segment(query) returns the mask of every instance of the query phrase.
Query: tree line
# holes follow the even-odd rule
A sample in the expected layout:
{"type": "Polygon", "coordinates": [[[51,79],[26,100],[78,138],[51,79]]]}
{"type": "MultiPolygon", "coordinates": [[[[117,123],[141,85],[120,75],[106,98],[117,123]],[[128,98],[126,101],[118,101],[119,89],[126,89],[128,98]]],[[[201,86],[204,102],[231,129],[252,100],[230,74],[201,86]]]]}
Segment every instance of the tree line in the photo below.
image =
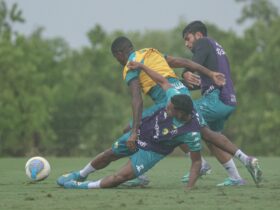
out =
{"type": "MultiPolygon", "coordinates": [[[[21,156],[40,153],[47,155],[63,156],[78,155],[93,155],[110,146],[115,139],[122,134],[122,130],[128,122],[131,114],[130,97],[126,86],[122,79],[122,68],[115,60],[111,54],[110,49],[111,42],[119,35],[124,35],[128,37],[134,42],[136,49],[151,47],[159,49],[163,53],[182,57],[191,58],[191,54],[184,46],[181,33],[187,22],[181,20],[175,28],[168,30],[155,30],[124,32],[120,30],[108,33],[100,25],[96,25],[86,34],[91,44],[80,49],[71,49],[66,41],[61,38],[43,38],[43,28],[36,29],[29,35],[25,35],[15,30],[13,25],[25,22],[22,12],[16,3],[9,9],[5,1],[1,0],[0,5],[0,150],[0,156],[21,156]]],[[[247,152],[259,155],[280,155],[280,143],[278,139],[280,122],[279,100],[280,86],[277,81],[280,75],[280,18],[277,8],[267,0],[235,0],[244,5],[239,21],[240,25],[249,20],[251,25],[239,36],[233,30],[226,31],[221,29],[212,23],[206,23],[209,30],[209,36],[217,40],[223,45],[230,60],[233,80],[236,88],[238,104],[237,110],[226,124],[225,134],[247,152]]],[[[152,104],[148,98],[144,98],[146,105],[152,104]]],[[[181,74],[181,70],[177,69],[175,73],[181,74]]],[[[200,94],[194,93],[194,98],[200,94]]]]}

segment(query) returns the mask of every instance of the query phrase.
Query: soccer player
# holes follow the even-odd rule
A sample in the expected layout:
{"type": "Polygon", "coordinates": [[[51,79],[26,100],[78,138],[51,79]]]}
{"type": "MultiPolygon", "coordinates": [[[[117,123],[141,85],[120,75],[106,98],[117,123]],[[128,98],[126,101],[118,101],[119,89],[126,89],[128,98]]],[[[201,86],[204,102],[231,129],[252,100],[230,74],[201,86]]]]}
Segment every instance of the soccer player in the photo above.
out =
{"type": "MultiPolygon", "coordinates": [[[[215,144],[219,147],[238,157],[246,166],[256,183],[259,183],[261,176],[261,172],[258,167],[258,163],[256,158],[248,157],[222,135],[212,131],[207,127],[199,116],[192,107],[188,96],[181,94],[170,85],[166,79],[156,72],[141,63],[135,62],[131,62],[127,65],[129,69],[141,69],[144,71],[165,90],[167,90],[168,104],[166,109],[160,109],[152,115],[142,119],[136,143],[136,150],[130,151],[132,155],[128,163],[116,174],[97,181],[91,181],[83,182],[90,173],[103,168],[107,166],[111,161],[119,159],[120,157],[109,155],[113,154],[113,150],[121,146],[123,142],[127,141],[130,133],[125,134],[114,144],[112,148],[100,154],[80,171],[75,172],[61,176],[57,181],[58,184],[67,188],[81,189],[114,187],[145,172],[155,165],[159,160],[163,158],[160,154],[167,155],[177,146],[182,143],[187,144],[191,151],[192,164],[187,189],[192,188],[197,178],[201,166],[200,153],[195,152],[199,149],[195,146],[200,146],[200,142],[197,134],[197,128],[200,127],[200,131],[204,133],[204,138],[215,144]],[[195,135],[198,138],[188,138],[195,135]],[[189,132],[186,136],[183,131],[189,132]],[[183,130],[183,127],[189,129],[183,130]],[[195,130],[187,130],[195,128],[195,130]],[[188,106],[188,111],[185,110],[188,106]],[[195,121],[196,126],[193,125],[195,121]]],[[[124,154],[127,154],[127,146],[122,147],[124,154]]]]}
{"type": "MultiPolygon", "coordinates": [[[[218,72],[212,71],[187,59],[177,58],[170,56],[164,57],[160,52],[155,49],[147,48],[136,51],[134,50],[133,45],[129,39],[125,37],[119,37],[111,44],[111,50],[114,56],[124,68],[123,71],[123,77],[127,83],[130,89],[132,98],[133,120],[131,134],[126,144],[131,149],[135,149],[135,142],[137,138],[137,128],[139,127],[140,123],[142,107],[142,98],[141,91],[148,95],[153,99],[155,104],[142,112],[142,117],[147,116],[162,107],[166,104],[166,95],[162,88],[158,85],[144,72],[139,69],[129,70],[127,64],[132,61],[136,61],[144,64],[149,68],[166,78],[170,84],[183,94],[189,94],[188,90],[177,78],[173,70],[168,66],[177,67],[186,67],[206,75],[214,81],[215,81],[215,87],[218,87],[224,84],[224,75],[218,72]]],[[[215,134],[209,129],[203,128],[202,133],[202,137],[208,142],[213,143],[217,146],[233,155],[235,155],[238,150],[233,144],[229,145],[228,139],[224,136],[215,134]],[[224,145],[228,145],[227,149],[224,145]]],[[[261,181],[261,172],[256,158],[250,159],[246,154],[242,153],[242,162],[246,165],[256,184],[261,181]]],[[[184,145],[180,148],[186,152],[184,145]]],[[[116,154],[119,154],[116,149],[116,154]]],[[[238,185],[242,184],[240,181],[238,185]]]]}
{"type": "MultiPolygon", "coordinates": [[[[209,78],[199,72],[198,73],[199,75],[192,73],[193,70],[185,70],[182,75],[185,81],[191,86],[200,86],[202,97],[199,99],[194,101],[198,110],[203,116],[211,130],[219,132],[222,132],[226,121],[236,108],[236,96],[232,80],[230,74],[230,65],[225,51],[220,44],[207,36],[207,27],[200,21],[194,21],[186,26],[183,31],[183,39],[184,37],[186,47],[192,51],[193,55],[192,60],[197,63],[201,64],[207,68],[224,74],[226,79],[226,84],[223,86],[218,86],[212,82],[209,78]]],[[[245,184],[244,180],[241,177],[230,154],[218,148],[212,144],[208,144],[209,149],[217,158],[227,172],[229,177],[216,186],[228,186],[241,185],[245,184]]],[[[205,173],[210,168],[206,161],[202,158],[202,167],[201,171],[205,173]]],[[[182,181],[188,181],[188,174],[182,178],[182,181]]]]}
{"type": "MultiPolygon", "coordinates": [[[[257,158],[248,156],[233,144],[230,142],[231,141],[219,132],[215,132],[211,130],[208,126],[203,126],[200,131],[204,140],[206,141],[207,145],[212,145],[218,147],[215,149],[218,149],[223,152],[227,152],[229,154],[238,158],[246,167],[251,175],[253,179],[257,186],[262,180],[262,172],[259,166],[259,164],[257,158]]],[[[131,62],[127,65],[129,69],[141,69],[150,76],[153,80],[157,81],[156,79],[157,77],[157,73],[155,73],[150,69],[142,64],[135,62],[131,62]]],[[[243,183],[236,183],[229,185],[227,185],[223,183],[217,186],[224,186],[243,185],[243,183]]],[[[200,108],[195,105],[195,109],[200,108]]],[[[179,62],[175,63],[179,65],[179,62]]],[[[200,176],[201,174],[201,169],[200,171],[200,176]]],[[[235,180],[231,180],[232,182],[235,180]]],[[[173,60],[175,59],[174,57],[173,60]]]]}
{"type": "MultiPolygon", "coordinates": [[[[175,147],[181,144],[186,144],[190,150],[190,155],[192,162],[190,170],[190,179],[185,189],[192,189],[198,177],[201,166],[201,155],[200,157],[201,144],[200,127],[204,125],[203,118],[199,118],[199,114],[195,112],[191,98],[187,94],[182,94],[171,85],[166,78],[150,70],[149,73],[151,74],[155,73],[153,77],[166,92],[167,98],[166,108],[161,108],[149,116],[142,118],[141,123],[137,132],[137,140],[129,152],[130,158],[126,164],[116,173],[96,181],[84,181],[88,174],[106,167],[109,163],[106,153],[113,153],[114,149],[118,148],[120,142],[126,142],[131,135],[131,131],[125,134],[109,149],[98,155],[93,161],[80,171],[64,175],[58,178],[57,183],[67,189],[85,189],[108,188],[115,187],[129,180],[139,176],[150,169],[162,159],[173,151],[175,147]]],[[[123,156],[127,156],[128,152],[124,151],[123,156]]],[[[144,69],[145,66],[138,66],[144,69]]],[[[122,149],[127,150],[127,146],[122,149]]]]}
{"type": "MultiPolygon", "coordinates": [[[[134,149],[141,118],[147,116],[165,106],[167,99],[165,91],[150,78],[146,73],[137,70],[129,70],[126,64],[131,61],[137,61],[143,63],[147,66],[166,78],[173,87],[182,93],[190,95],[188,90],[177,77],[174,71],[170,67],[162,54],[158,50],[150,48],[142,49],[135,51],[132,43],[128,38],[121,36],[114,40],[111,46],[111,50],[113,55],[122,66],[124,66],[123,73],[123,77],[129,88],[132,100],[132,122],[130,127],[129,125],[125,131],[131,130],[130,136],[126,144],[130,149],[134,149]],[[141,92],[151,97],[154,102],[154,105],[148,108],[143,111],[143,101],[141,92]]],[[[218,86],[225,84],[224,75],[218,72],[211,71],[202,66],[195,63],[188,59],[178,58],[173,58],[173,65],[180,67],[187,67],[207,76],[218,86]]],[[[141,182],[141,179],[138,179],[128,182],[135,186],[137,182],[141,182]]]]}

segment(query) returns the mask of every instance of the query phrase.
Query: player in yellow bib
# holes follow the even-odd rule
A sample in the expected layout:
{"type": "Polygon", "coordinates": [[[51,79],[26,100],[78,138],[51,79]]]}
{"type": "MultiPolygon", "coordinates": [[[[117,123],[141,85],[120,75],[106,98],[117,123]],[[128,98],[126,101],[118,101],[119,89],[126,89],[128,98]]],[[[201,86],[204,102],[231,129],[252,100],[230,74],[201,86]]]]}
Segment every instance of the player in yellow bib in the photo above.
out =
{"type": "Polygon", "coordinates": [[[167,97],[165,91],[158,85],[144,72],[139,69],[131,70],[128,69],[127,64],[132,61],[140,62],[166,78],[171,85],[181,93],[184,94],[190,95],[189,91],[181,81],[177,77],[175,73],[166,61],[171,62],[173,67],[186,67],[200,72],[211,78],[217,85],[223,85],[225,82],[223,74],[208,70],[207,68],[195,63],[188,59],[168,57],[165,56],[157,50],[152,48],[146,48],[135,51],[132,43],[127,37],[119,37],[113,41],[111,48],[112,54],[119,62],[123,67],[123,77],[130,90],[132,98],[132,111],[133,115],[132,119],[132,123],[125,131],[130,130],[130,135],[126,142],[118,142],[118,147],[113,149],[115,154],[123,154],[126,148],[128,153],[135,148],[135,143],[137,139],[137,135],[140,124],[142,118],[150,115],[161,108],[164,107],[167,101],[167,97]],[[141,91],[145,94],[150,96],[154,102],[154,105],[143,110],[143,100],[141,91]]]}

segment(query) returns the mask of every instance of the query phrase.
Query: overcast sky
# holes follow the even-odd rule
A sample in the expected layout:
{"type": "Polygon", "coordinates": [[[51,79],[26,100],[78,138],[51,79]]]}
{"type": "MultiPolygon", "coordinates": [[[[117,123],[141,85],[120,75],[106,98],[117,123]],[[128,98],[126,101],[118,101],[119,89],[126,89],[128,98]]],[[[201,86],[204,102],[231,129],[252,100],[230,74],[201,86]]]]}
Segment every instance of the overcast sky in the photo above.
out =
{"type": "MultiPolygon", "coordinates": [[[[19,7],[23,12],[23,16],[26,21],[23,25],[16,25],[16,29],[28,35],[38,27],[44,27],[44,36],[49,37],[62,37],[69,43],[71,47],[77,48],[88,44],[86,33],[98,23],[108,32],[118,29],[126,31],[136,30],[157,29],[170,29],[178,25],[180,19],[188,21],[198,20],[207,21],[215,24],[221,28],[226,30],[230,29],[234,30],[240,35],[244,28],[236,23],[237,18],[240,16],[242,4],[237,3],[233,0],[165,0],[143,0],[139,1],[127,0],[5,0],[10,7],[13,3],[18,3],[19,7]]],[[[277,5],[280,9],[280,0],[272,0],[277,5]]]]}

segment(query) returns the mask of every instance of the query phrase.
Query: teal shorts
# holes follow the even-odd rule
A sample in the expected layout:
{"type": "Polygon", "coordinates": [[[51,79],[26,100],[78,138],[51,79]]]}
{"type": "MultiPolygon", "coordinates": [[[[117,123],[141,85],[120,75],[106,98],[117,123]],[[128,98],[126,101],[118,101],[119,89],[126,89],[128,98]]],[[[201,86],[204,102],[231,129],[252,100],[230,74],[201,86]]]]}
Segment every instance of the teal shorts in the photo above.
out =
{"type": "MultiPolygon", "coordinates": [[[[158,85],[155,85],[148,93],[148,94],[154,102],[154,105],[153,105],[148,108],[144,109],[142,114],[142,118],[152,115],[155,112],[162,108],[166,107],[168,98],[165,91],[158,85]]],[[[190,93],[187,87],[183,85],[183,83],[179,80],[176,78],[168,78],[169,83],[177,90],[182,94],[185,94],[190,96],[190,93]]]]}
{"type": "Polygon", "coordinates": [[[129,149],[126,144],[126,143],[130,136],[131,132],[126,132],[128,133],[123,134],[120,138],[115,141],[112,146],[112,150],[115,155],[122,156],[129,156],[133,154],[139,150],[137,149],[134,151],[129,150],[129,149]]]}
{"type": "Polygon", "coordinates": [[[225,122],[228,118],[234,111],[237,108],[234,106],[230,106],[225,104],[221,101],[219,97],[221,91],[217,89],[208,94],[203,95],[200,99],[196,100],[194,100],[194,104],[196,109],[203,117],[207,123],[211,130],[215,131],[220,132],[223,130],[225,122]]]}
{"type": "Polygon", "coordinates": [[[140,149],[130,157],[132,167],[134,171],[136,177],[137,177],[146,172],[154,166],[161,160],[166,156],[152,151],[148,151],[140,149]]]}
{"type": "MultiPolygon", "coordinates": [[[[152,87],[148,93],[148,94],[154,102],[156,104],[166,104],[168,99],[167,98],[166,93],[158,84],[153,87],[152,87]]],[[[170,84],[177,90],[182,94],[185,94],[191,96],[190,92],[186,86],[179,80],[176,78],[167,78],[170,84]]]]}

